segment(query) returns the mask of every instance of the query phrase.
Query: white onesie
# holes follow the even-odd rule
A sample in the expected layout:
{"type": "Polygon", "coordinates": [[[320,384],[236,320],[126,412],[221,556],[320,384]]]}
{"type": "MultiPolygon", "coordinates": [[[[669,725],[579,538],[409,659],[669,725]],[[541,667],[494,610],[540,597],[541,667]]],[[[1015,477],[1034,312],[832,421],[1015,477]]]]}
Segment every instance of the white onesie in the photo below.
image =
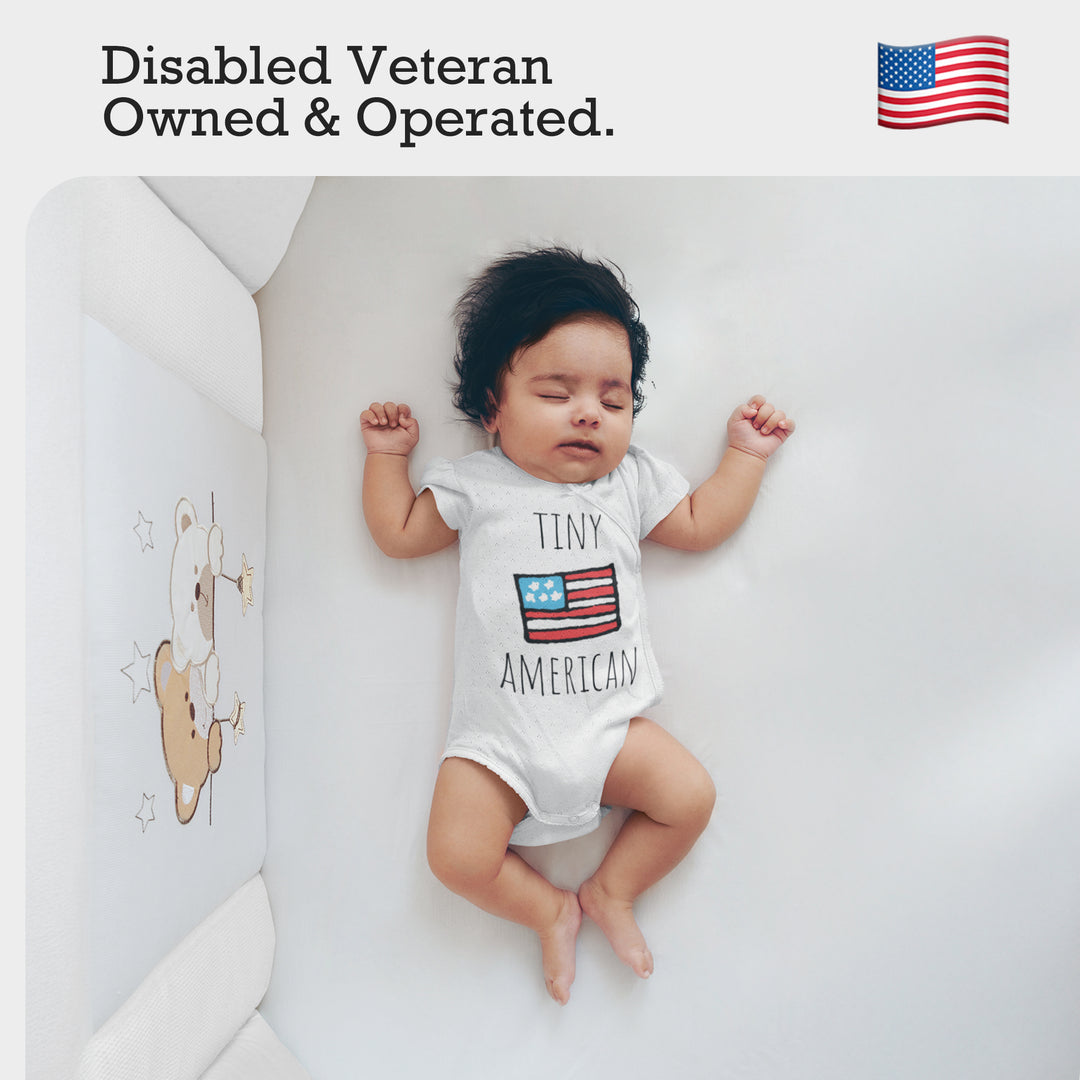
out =
{"type": "Polygon", "coordinates": [[[600,797],[610,767],[623,744],[630,719],[660,700],[662,681],[647,633],[639,543],[687,494],[688,482],[672,468],[632,445],[617,469],[599,480],[578,484],[549,483],[522,470],[497,449],[476,452],[454,462],[438,458],[422,475],[421,490],[431,488],[443,520],[460,534],[460,585],[457,609],[452,713],[444,757],[465,757],[488,767],[519,794],[530,811],[511,836],[512,844],[546,844],[592,832],[601,819],[600,797]]]}

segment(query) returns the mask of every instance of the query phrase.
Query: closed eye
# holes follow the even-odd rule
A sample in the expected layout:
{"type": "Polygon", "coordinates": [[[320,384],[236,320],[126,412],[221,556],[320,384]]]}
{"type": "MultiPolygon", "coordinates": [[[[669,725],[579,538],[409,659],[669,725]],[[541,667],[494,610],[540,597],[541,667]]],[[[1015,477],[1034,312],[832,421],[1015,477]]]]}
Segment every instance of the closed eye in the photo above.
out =
{"type": "Polygon", "coordinates": [[[547,400],[565,401],[569,400],[568,396],[564,395],[560,395],[542,394],[540,397],[547,400]]]}

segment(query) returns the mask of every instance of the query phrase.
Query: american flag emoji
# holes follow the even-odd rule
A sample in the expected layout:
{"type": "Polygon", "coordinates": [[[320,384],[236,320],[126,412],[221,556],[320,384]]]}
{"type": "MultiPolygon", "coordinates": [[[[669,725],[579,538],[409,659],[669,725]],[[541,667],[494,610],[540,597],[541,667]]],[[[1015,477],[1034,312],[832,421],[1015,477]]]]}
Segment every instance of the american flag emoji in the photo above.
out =
{"type": "Polygon", "coordinates": [[[1009,43],[1007,38],[989,36],[955,38],[925,45],[898,47],[878,44],[878,125],[892,128],[917,128],[968,120],[993,120],[1008,123],[1009,115],[1008,97],[1009,43]]]}
{"type": "Polygon", "coordinates": [[[621,624],[616,578],[613,564],[598,568],[537,575],[514,574],[526,640],[533,643],[573,641],[597,637],[618,630],[621,624]]]}

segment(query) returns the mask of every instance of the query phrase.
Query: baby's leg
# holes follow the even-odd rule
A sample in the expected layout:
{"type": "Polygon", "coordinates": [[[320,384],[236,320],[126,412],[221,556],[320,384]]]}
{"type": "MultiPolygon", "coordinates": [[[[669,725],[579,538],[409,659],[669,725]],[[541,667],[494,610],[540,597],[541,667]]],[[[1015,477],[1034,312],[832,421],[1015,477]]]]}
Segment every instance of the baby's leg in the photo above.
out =
{"type": "Polygon", "coordinates": [[[601,927],[617,955],[644,979],[653,971],[653,959],[634,917],[632,906],[637,896],[679,864],[710,820],[716,792],[708,773],[680,743],[655,723],[642,717],[632,719],[625,743],[611,768],[603,791],[603,803],[634,809],[597,871],[578,891],[584,912],[601,927]]]}
{"type": "Polygon", "coordinates": [[[534,929],[541,941],[545,979],[550,995],[561,1004],[566,1004],[575,973],[576,938],[583,918],[576,894],[556,888],[508,848],[511,832],[527,811],[524,802],[509,786],[484,766],[464,758],[450,758],[442,763],[435,788],[428,831],[428,861],[434,873],[447,887],[488,912],[534,929]]]}

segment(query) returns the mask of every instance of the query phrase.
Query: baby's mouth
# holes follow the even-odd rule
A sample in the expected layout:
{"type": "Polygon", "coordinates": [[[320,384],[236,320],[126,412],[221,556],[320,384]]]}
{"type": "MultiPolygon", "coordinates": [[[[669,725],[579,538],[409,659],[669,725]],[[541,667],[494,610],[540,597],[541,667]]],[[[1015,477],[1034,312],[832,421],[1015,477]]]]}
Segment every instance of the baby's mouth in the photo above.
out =
{"type": "Polygon", "coordinates": [[[574,440],[560,444],[560,448],[587,455],[592,454],[599,453],[600,449],[598,445],[588,440],[574,440]]]}

